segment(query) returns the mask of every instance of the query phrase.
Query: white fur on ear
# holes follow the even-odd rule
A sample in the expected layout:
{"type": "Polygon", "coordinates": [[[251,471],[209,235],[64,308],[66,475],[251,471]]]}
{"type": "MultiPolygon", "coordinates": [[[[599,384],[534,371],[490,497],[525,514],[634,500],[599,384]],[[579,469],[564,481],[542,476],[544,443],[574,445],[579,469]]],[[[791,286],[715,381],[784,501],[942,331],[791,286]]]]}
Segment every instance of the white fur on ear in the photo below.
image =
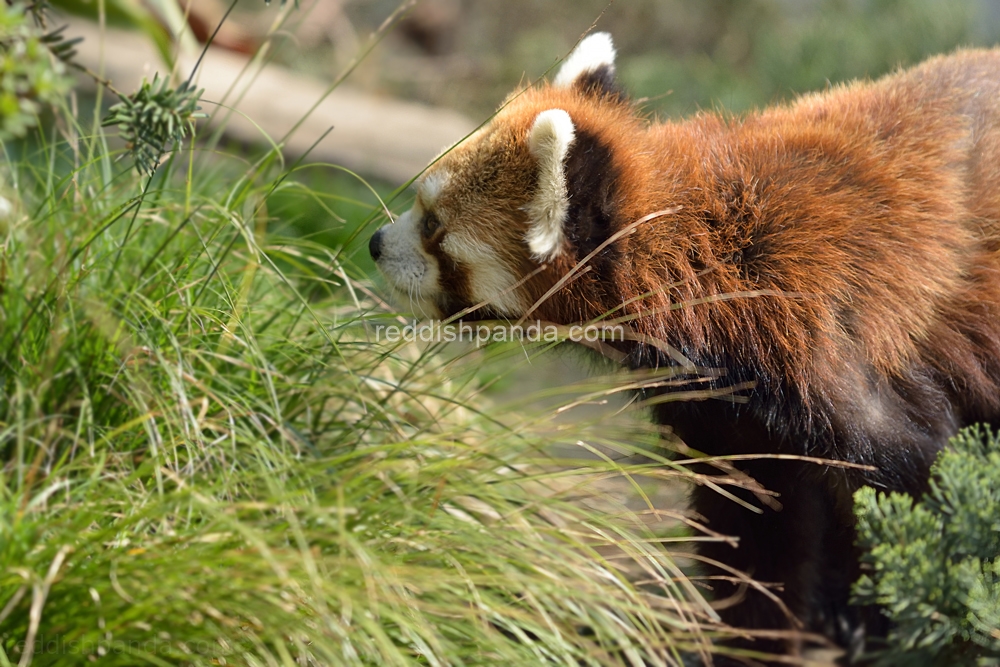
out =
{"type": "Polygon", "coordinates": [[[530,227],[526,239],[533,258],[539,261],[546,261],[558,255],[562,248],[565,239],[564,228],[568,214],[569,204],[564,162],[575,137],[575,127],[568,113],[561,109],[549,109],[538,114],[529,133],[528,142],[529,151],[538,161],[539,168],[538,185],[535,197],[527,206],[530,227]]]}
{"type": "Polygon", "coordinates": [[[597,70],[605,65],[613,72],[616,53],[609,33],[599,32],[588,36],[580,42],[564,62],[553,83],[557,87],[571,87],[580,76],[597,70]]]}

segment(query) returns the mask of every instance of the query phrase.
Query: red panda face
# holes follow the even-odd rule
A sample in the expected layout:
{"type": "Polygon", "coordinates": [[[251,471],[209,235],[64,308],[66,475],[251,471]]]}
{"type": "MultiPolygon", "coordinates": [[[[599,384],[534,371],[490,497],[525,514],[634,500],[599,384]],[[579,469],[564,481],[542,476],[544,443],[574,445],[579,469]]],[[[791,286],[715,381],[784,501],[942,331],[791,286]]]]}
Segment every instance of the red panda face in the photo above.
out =
{"type": "MultiPolygon", "coordinates": [[[[416,197],[412,208],[371,237],[370,252],[399,301],[420,317],[435,318],[461,314],[465,319],[517,318],[529,313],[538,300],[573,264],[573,248],[566,228],[573,204],[586,194],[581,192],[571,202],[571,184],[567,182],[567,158],[579,141],[581,132],[597,133],[594,108],[603,104],[615,109],[626,106],[612,86],[614,50],[609,36],[601,32],[584,39],[567,60],[552,84],[515,93],[488,124],[434,162],[416,183],[416,197]]],[[[582,159],[593,159],[597,154],[591,151],[582,159]]]]}
{"type": "Polygon", "coordinates": [[[373,235],[369,248],[379,267],[404,307],[409,306],[417,316],[433,318],[451,315],[481,303],[483,312],[473,315],[481,318],[488,311],[496,315],[516,316],[525,309],[524,296],[515,286],[527,259],[520,251],[522,244],[517,234],[526,224],[533,166],[527,153],[517,150],[516,136],[509,128],[495,124],[479,131],[463,144],[451,150],[427,170],[416,183],[416,197],[412,208],[373,235]]]}

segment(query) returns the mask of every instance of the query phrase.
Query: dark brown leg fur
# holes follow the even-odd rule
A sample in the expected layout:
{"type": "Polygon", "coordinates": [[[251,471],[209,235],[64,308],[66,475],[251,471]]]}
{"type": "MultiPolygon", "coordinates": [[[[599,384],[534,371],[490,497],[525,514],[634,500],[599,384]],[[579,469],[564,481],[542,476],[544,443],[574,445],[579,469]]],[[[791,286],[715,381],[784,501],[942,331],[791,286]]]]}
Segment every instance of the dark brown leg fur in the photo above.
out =
{"type": "MultiPolygon", "coordinates": [[[[943,421],[940,429],[922,430],[925,441],[905,444],[919,454],[910,457],[906,471],[893,470],[887,463],[881,472],[861,472],[813,462],[768,458],[769,454],[806,454],[819,458],[834,458],[820,440],[803,433],[801,440],[776,440],[748,405],[708,401],[700,403],[667,404],[655,414],[659,421],[672,425],[676,433],[691,447],[708,454],[752,454],[762,458],[731,463],[737,471],[777,496],[769,496],[731,483],[725,488],[760,512],[745,508],[704,485],[693,489],[692,506],[714,532],[738,538],[737,546],[722,541],[702,543],[698,551],[705,560],[701,572],[720,578],[712,581],[714,600],[732,602],[719,610],[724,622],[736,628],[803,632],[823,636],[852,655],[860,654],[866,642],[884,636],[888,629],[885,617],[877,610],[850,605],[850,587],[859,575],[852,493],[865,483],[874,483],[883,489],[918,493],[923,489],[934,454],[945,442],[952,423],[943,421]],[[733,569],[745,573],[767,588],[772,595],[731,580],[733,569]],[[725,569],[711,566],[712,561],[724,564],[725,569]]],[[[757,651],[794,655],[817,642],[760,638],[730,644],[757,651]]],[[[716,465],[703,464],[696,472],[734,478],[716,465]]],[[[905,446],[883,448],[890,455],[905,446]]]]}
{"type": "MultiPolygon", "coordinates": [[[[736,628],[799,630],[828,636],[837,644],[855,653],[866,635],[880,636],[886,631],[880,614],[865,620],[863,611],[849,606],[849,587],[858,575],[849,493],[835,490],[843,487],[843,474],[810,463],[766,460],[739,465],[740,470],[779,496],[765,503],[761,497],[741,489],[729,489],[762,513],[740,507],[711,488],[697,487],[692,494],[693,509],[703,516],[712,530],[739,538],[737,547],[725,542],[706,542],[699,550],[702,556],[746,573],[780,599],[781,603],[751,586],[724,579],[712,581],[714,600],[731,600],[733,604],[719,610],[724,622],[736,628]]],[[[739,643],[743,647],[764,652],[797,653],[804,645],[790,637],[788,641],[760,639],[739,643]]],[[[709,574],[730,578],[733,574],[707,564],[702,569],[709,574]]]]}

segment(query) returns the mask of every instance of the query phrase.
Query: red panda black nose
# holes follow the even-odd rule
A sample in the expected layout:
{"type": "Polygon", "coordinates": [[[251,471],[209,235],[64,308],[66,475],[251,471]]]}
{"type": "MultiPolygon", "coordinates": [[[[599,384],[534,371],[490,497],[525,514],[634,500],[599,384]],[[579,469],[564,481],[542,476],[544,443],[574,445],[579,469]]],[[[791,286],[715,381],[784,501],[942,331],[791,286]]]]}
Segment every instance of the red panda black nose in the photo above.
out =
{"type": "Polygon", "coordinates": [[[379,229],[371,236],[369,244],[369,252],[373,260],[377,262],[381,256],[382,250],[382,229],[379,229]]]}

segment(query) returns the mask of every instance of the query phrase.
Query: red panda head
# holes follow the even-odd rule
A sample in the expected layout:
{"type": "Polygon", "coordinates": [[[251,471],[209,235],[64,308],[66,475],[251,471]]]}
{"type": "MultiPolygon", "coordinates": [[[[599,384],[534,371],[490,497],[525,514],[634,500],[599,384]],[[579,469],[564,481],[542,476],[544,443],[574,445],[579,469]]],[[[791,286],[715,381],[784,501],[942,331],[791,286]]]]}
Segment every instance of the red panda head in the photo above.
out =
{"type": "Polygon", "coordinates": [[[599,315],[586,305],[608,302],[587,290],[599,289],[594,279],[572,281],[571,298],[542,298],[587,255],[594,266],[614,261],[612,244],[607,242],[623,218],[614,146],[644,131],[631,105],[617,89],[614,78],[614,49],[609,35],[600,32],[583,40],[562,66],[553,82],[513,93],[489,123],[434,162],[416,183],[417,196],[411,209],[375,233],[370,242],[371,255],[404,305],[423,317],[446,317],[461,313],[467,319],[534,317],[556,321],[579,321],[599,315]]]}

